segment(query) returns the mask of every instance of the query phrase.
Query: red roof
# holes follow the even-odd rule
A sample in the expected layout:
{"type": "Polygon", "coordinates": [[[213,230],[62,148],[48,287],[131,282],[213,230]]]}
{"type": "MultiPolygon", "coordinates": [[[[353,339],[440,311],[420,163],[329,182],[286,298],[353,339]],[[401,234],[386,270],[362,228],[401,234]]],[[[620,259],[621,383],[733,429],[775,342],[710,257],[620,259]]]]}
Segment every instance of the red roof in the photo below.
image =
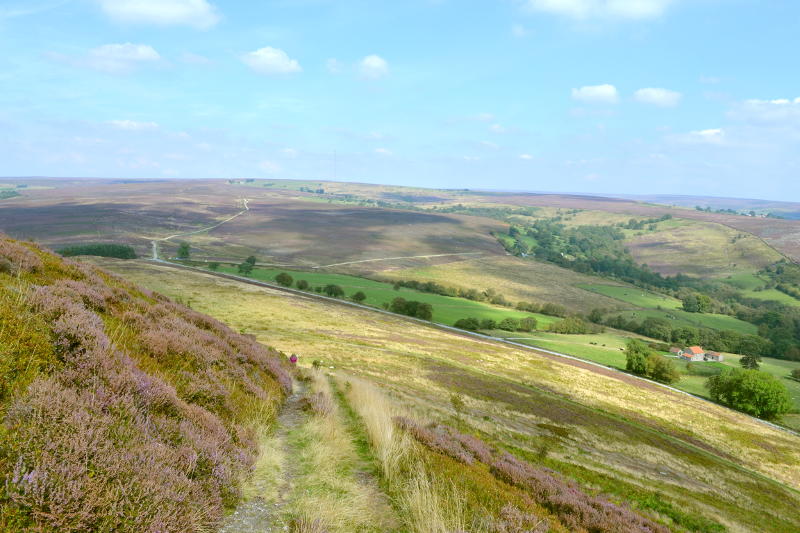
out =
{"type": "Polygon", "coordinates": [[[688,347],[686,351],[696,355],[704,354],[704,350],[701,347],[697,346],[688,347]]]}

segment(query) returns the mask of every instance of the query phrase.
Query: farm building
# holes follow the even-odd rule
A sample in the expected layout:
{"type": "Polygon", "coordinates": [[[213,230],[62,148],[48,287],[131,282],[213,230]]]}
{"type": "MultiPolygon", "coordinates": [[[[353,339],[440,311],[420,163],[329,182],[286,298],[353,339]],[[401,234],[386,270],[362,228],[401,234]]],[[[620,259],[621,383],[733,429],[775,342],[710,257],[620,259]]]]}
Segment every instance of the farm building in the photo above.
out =
{"type": "Polygon", "coordinates": [[[696,346],[685,348],[676,352],[671,349],[671,353],[675,353],[686,361],[723,361],[723,355],[717,352],[711,351],[705,351],[702,347],[696,346]]]}

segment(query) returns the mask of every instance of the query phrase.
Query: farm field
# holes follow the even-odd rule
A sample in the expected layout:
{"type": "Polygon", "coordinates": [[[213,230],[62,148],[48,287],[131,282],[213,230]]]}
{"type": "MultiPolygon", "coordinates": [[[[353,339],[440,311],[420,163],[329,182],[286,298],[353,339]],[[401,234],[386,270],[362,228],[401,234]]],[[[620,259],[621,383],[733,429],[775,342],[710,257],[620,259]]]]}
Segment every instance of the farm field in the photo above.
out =
{"type": "Polygon", "coordinates": [[[680,300],[664,295],[631,286],[622,286],[598,284],[580,284],[578,287],[622,301],[638,307],[657,309],[657,308],[670,309],[678,309],[683,305],[680,300]]]}
{"type": "Polygon", "coordinates": [[[800,501],[797,493],[747,471],[752,470],[797,487],[800,479],[800,440],[733,411],[615,375],[607,375],[561,359],[433,329],[390,316],[294,296],[197,273],[185,272],[137,261],[96,260],[100,264],[162,293],[189,301],[196,310],[209,313],[238,329],[265,339],[281,351],[298,353],[302,364],[318,358],[333,372],[360,375],[378,384],[396,400],[426,419],[456,423],[448,400],[453,391],[461,391],[467,406],[460,422],[496,444],[509,447],[576,480],[644,506],[654,495],[669,508],[722,523],[735,530],[785,531],[800,527],[792,510],[800,501]]]}
{"type": "Polygon", "coordinates": [[[744,273],[732,276],[723,281],[739,289],[741,294],[749,298],[773,301],[787,305],[800,306],[800,300],[797,299],[776,289],[765,289],[766,281],[756,274],[750,273],[744,273]]]}
{"type": "MultiPolygon", "coordinates": [[[[362,303],[379,308],[385,303],[389,303],[395,298],[399,297],[431,304],[433,308],[433,321],[451,326],[459,319],[469,317],[492,319],[499,321],[505,318],[523,318],[529,316],[535,317],[540,327],[546,326],[559,319],[536,313],[529,313],[492,305],[486,303],[422,292],[406,288],[395,290],[391,284],[347,275],[331,273],[255,268],[249,277],[259,280],[273,282],[277,274],[285,272],[291,275],[295,281],[306,280],[313,287],[335,284],[343,288],[348,298],[358,291],[363,291],[367,299],[362,303]]],[[[228,266],[220,266],[218,271],[237,275],[237,268],[228,266]]]]}
{"type": "Polygon", "coordinates": [[[691,313],[679,310],[637,309],[624,311],[619,314],[627,320],[635,320],[640,322],[646,318],[650,317],[667,319],[677,326],[686,325],[684,326],[704,327],[721,330],[730,330],[748,334],[755,334],[758,328],[753,324],[743,321],[731,316],[718,314],[706,313],[691,313]]]}

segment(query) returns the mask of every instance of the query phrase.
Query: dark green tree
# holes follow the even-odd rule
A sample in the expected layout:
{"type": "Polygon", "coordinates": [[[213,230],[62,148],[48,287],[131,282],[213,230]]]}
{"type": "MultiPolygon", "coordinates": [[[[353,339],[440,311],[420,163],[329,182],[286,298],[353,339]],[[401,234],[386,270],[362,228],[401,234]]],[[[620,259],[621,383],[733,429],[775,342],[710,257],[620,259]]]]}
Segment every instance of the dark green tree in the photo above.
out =
{"type": "Polygon", "coordinates": [[[751,370],[758,370],[760,366],[761,358],[759,355],[753,354],[744,354],[740,359],[740,364],[743,368],[751,370]]]}
{"type": "Polygon", "coordinates": [[[673,361],[655,353],[651,353],[647,359],[647,376],[656,381],[668,384],[674,383],[680,379],[680,374],[675,366],[673,361]]]}
{"type": "Polygon", "coordinates": [[[471,318],[463,318],[456,321],[454,325],[457,328],[466,330],[471,331],[477,331],[480,327],[480,321],[476,318],[469,317],[471,318]]]}
{"type": "Polygon", "coordinates": [[[712,399],[722,404],[732,408],[760,418],[771,419],[789,411],[792,405],[791,398],[785,386],[774,377],[769,374],[755,370],[737,369],[733,368],[711,377],[706,381],[706,386],[712,399]]]}
{"type": "Polygon", "coordinates": [[[285,272],[281,272],[275,277],[275,281],[279,284],[285,287],[291,287],[294,281],[291,275],[285,272]]]}
{"type": "Polygon", "coordinates": [[[208,268],[212,271],[217,271],[220,265],[220,263],[218,262],[211,262],[208,264],[208,268]]]}
{"type": "Polygon", "coordinates": [[[328,284],[323,288],[323,292],[330,297],[339,298],[345,295],[344,290],[339,285],[333,284],[328,284]]]}
{"type": "Polygon", "coordinates": [[[536,317],[526,317],[521,319],[519,325],[518,330],[524,332],[530,332],[536,329],[538,324],[536,317]]]}
{"type": "Polygon", "coordinates": [[[308,290],[309,286],[309,285],[308,281],[304,280],[298,280],[296,283],[296,287],[300,290],[308,290]]]}
{"type": "Polygon", "coordinates": [[[244,263],[239,264],[237,268],[239,273],[244,275],[247,276],[251,273],[253,269],[253,265],[247,262],[242,262],[244,263]]]}
{"type": "Polygon", "coordinates": [[[177,252],[177,257],[184,260],[189,259],[190,255],[190,246],[188,242],[180,242],[177,252]]]}
{"type": "Polygon", "coordinates": [[[513,318],[506,318],[501,320],[498,326],[499,329],[507,331],[516,331],[519,327],[520,324],[518,320],[513,318]]]}
{"type": "Polygon", "coordinates": [[[366,294],[362,291],[358,291],[351,296],[352,300],[358,303],[362,303],[367,298],[366,294]]]}
{"type": "Polygon", "coordinates": [[[245,259],[245,262],[249,263],[254,266],[255,266],[256,262],[256,257],[252,255],[245,259]]]}

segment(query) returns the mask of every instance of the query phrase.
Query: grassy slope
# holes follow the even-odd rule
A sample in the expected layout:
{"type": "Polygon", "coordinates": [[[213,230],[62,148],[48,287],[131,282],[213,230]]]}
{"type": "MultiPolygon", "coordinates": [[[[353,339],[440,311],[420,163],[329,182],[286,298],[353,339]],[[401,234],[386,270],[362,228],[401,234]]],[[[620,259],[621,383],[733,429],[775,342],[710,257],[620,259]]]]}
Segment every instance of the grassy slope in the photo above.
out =
{"type": "Polygon", "coordinates": [[[492,288],[513,301],[551,302],[561,304],[574,311],[584,312],[594,307],[616,308],[620,306],[619,302],[599,294],[591,294],[576,285],[597,283],[599,278],[584,275],[549,264],[510,256],[499,256],[453,262],[446,264],[419,268],[383,271],[377,274],[384,278],[426,281],[435,281],[442,284],[467,289],[474,288],[480,290],[492,288]]]}
{"type": "Polygon", "coordinates": [[[213,320],[87,265],[70,262],[32,246],[0,238],[0,502],[0,531],[202,531],[217,525],[226,507],[236,504],[241,484],[256,454],[255,428],[268,423],[281,401],[289,379],[275,353],[213,320]]]}
{"type": "Polygon", "coordinates": [[[754,273],[742,273],[727,277],[725,281],[730,284],[739,289],[742,295],[751,298],[778,302],[787,305],[800,306],[800,300],[775,289],[764,289],[766,281],[754,273]]]}
{"type": "Polygon", "coordinates": [[[599,284],[580,284],[578,287],[616,299],[639,307],[648,308],[679,309],[683,303],[679,300],[665,295],[652,292],[636,287],[599,284]]]}
{"type": "MultiPolygon", "coordinates": [[[[312,287],[334,284],[341,286],[348,297],[361,290],[367,297],[364,304],[380,308],[383,303],[388,303],[397,297],[429,303],[434,308],[433,321],[449,325],[453,324],[459,319],[467,317],[487,318],[499,321],[505,318],[523,318],[527,316],[534,316],[541,327],[558,320],[545,315],[528,313],[475,301],[421,292],[405,288],[395,290],[391,284],[347,275],[326,273],[257,268],[250,275],[253,279],[274,282],[275,276],[282,272],[288,273],[296,280],[307,280],[312,287]]],[[[235,274],[238,270],[233,267],[221,266],[218,271],[235,274]]]]}
{"type": "Polygon", "coordinates": [[[800,439],[763,425],[743,415],[688,397],[679,396],[659,389],[644,388],[528,352],[458,336],[375,313],[336,306],[207,276],[138,263],[103,262],[119,272],[173,295],[192,299],[193,305],[241,329],[271,340],[282,350],[299,352],[301,360],[322,359],[325,364],[367,377],[393,391],[396,398],[425,419],[451,419],[450,393],[460,391],[467,402],[466,420],[472,427],[500,444],[611,493],[642,503],[659,490],[658,500],[690,513],[706,515],[741,530],[783,531],[800,527],[800,518],[792,511],[800,502],[800,495],[733,466],[733,462],[797,487],[800,476],[800,439]]]}

